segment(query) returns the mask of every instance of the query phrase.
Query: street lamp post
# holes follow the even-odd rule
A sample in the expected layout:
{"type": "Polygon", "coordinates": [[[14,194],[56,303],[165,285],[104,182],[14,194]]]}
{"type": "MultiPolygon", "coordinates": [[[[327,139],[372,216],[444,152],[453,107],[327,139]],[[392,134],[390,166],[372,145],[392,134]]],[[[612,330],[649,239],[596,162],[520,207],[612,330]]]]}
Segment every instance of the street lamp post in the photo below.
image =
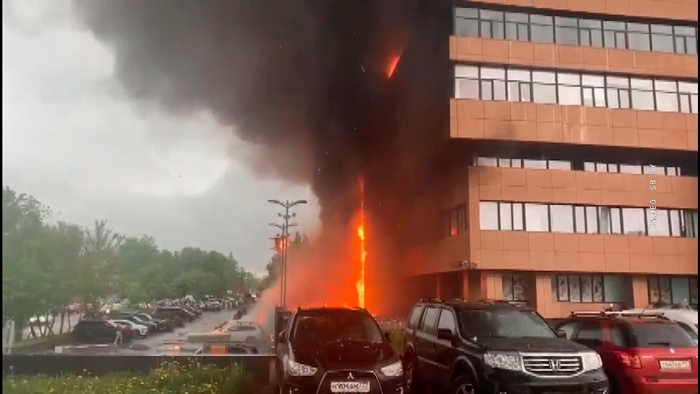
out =
{"type": "Polygon", "coordinates": [[[267,202],[281,206],[284,210],[284,214],[280,213],[277,215],[284,220],[282,224],[270,223],[270,225],[277,227],[282,231],[281,237],[282,241],[282,253],[281,276],[280,280],[281,286],[281,305],[284,309],[286,306],[287,282],[287,272],[289,233],[289,228],[297,225],[288,221],[296,216],[295,212],[290,214],[290,209],[297,205],[308,204],[306,200],[287,201],[273,200],[272,199],[267,202]]]}

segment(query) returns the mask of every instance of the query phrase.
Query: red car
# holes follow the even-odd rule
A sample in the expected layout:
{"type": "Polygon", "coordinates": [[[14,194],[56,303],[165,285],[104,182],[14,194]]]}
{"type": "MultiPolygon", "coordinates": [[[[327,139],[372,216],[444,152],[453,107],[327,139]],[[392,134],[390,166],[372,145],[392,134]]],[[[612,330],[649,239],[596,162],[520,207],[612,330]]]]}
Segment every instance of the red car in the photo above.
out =
{"type": "Polygon", "coordinates": [[[698,346],[686,331],[675,323],[657,314],[633,314],[621,312],[588,313],[576,313],[558,325],[557,329],[566,333],[568,338],[597,351],[600,355],[613,392],[622,394],[663,393],[698,393],[698,346]]]}

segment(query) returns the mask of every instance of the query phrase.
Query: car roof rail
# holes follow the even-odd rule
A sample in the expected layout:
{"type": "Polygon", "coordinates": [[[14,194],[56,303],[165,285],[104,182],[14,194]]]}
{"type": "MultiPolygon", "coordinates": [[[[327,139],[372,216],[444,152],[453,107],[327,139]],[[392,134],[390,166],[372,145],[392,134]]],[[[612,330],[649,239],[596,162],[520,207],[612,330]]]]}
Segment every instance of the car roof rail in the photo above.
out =
{"type": "Polygon", "coordinates": [[[420,298],[419,302],[425,302],[442,303],[443,301],[442,299],[435,297],[422,297],[424,298],[420,298]]]}
{"type": "Polygon", "coordinates": [[[600,317],[609,318],[630,317],[643,318],[647,317],[652,318],[660,318],[667,319],[662,312],[640,311],[642,312],[622,311],[577,311],[572,311],[570,315],[572,317],[600,317]]]}

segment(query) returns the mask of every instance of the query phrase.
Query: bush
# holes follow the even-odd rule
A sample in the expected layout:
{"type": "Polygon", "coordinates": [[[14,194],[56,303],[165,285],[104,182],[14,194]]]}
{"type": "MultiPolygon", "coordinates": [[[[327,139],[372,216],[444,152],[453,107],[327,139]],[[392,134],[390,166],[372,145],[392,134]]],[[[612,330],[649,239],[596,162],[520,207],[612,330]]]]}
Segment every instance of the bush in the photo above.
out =
{"type": "Polygon", "coordinates": [[[237,365],[224,367],[194,363],[188,364],[171,362],[164,364],[147,375],[135,374],[112,374],[99,377],[94,376],[66,375],[56,377],[40,376],[24,376],[3,378],[3,392],[18,394],[57,393],[133,394],[152,393],[173,394],[177,393],[200,394],[217,394],[221,393],[246,394],[252,391],[251,379],[243,368],[237,365]]]}
{"type": "Polygon", "coordinates": [[[403,329],[394,329],[389,331],[388,331],[391,341],[392,346],[398,354],[403,355],[405,347],[405,333],[403,329]]]}

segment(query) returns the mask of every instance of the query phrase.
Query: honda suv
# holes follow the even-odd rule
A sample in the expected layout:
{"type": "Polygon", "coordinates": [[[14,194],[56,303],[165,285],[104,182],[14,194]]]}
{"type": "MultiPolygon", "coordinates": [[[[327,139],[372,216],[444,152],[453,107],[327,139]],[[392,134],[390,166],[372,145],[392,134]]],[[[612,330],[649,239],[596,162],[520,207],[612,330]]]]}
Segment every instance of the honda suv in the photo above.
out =
{"type": "Polygon", "coordinates": [[[582,312],[572,314],[570,318],[558,326],[570,339],[596,350],[602,357],[605,372],[609,378],[612,391],[619,393],[644,393],[648,392],[671,393],[698,393],[698,348],[696,343],[687,331],[674,322],[666,318],[660,313],[638,312],[582,312]]]}
{"type": "Polygon", "coordinates": [[[280,393],[286,394],[307,393],[369,393],[380,394],[403,393],[404,383],[403,368],[401,360],[389,343],[388,336],[383,334],[376,320],[365,309],[341,308],[317,308],[315,309],[298,309],[291,317],[285,329],[279,335],[276,348],[277,359],[276,368],[280,393]]]}
{"type": "Polygon", "coordinates": [[[593,393],[607,394],[608,384],[599,355],[592,350],[563,338],[563,333],[556,333],[544,319],[534,310],[501,302],[484,301],[470,302],[459,300],[445,302],[437,299],[423,299],[413,307],[405,332],[406,346],[404,357],[408,389],[415,393],[422,393],[424,385],[447,389],[451,393],[560,393],[564,392],[593,393]]]}

